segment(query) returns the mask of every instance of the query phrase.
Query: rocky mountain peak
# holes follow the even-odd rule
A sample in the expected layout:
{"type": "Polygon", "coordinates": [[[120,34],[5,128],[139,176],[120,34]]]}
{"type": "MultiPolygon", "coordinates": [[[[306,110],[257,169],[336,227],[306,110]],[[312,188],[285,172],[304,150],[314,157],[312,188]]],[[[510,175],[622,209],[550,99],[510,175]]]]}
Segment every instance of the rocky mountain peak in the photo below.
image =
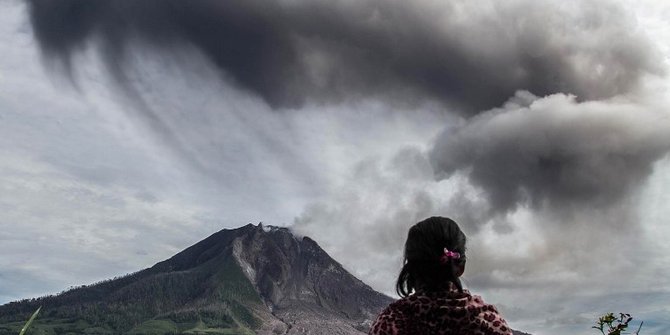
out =
{"type": "Polygon", "coordinates": [[[333,259],[312,239],[294,235],[288,228],[259,225],[252,228],[250,227],[232,241],[232,253],[246,276],[255,286],[264,302],[273,313],[282,318],[289,318],[288,322],[298,322],[303,323],[311,318],[314,323],[318,324],[320,318],[331,319],[356,320],[354,326],[362,330],[391,299],[378,293],[350,274],[337,262],[333,259]]]}

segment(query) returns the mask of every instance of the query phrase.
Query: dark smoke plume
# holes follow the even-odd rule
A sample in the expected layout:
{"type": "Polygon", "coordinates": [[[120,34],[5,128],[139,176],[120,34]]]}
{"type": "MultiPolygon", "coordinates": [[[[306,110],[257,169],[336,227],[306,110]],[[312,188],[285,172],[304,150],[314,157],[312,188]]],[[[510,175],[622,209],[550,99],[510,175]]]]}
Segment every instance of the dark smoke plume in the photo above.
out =
{"type": "MultiPolygon", "coordinates": [[[[262,97],[273,109],[299,107],[306,102],[336,103],[359,98],[377,98],[389,103],[419,104],[425,100],[440,101],[447,109],[472,115],[461,127],[448,127],[431,152],[433,167],[442,177],[464,171],[473,184],[483,189],[493,213],[505,213],[524,203],[534,208],[570,208],[580,203],[607,207],[626,197],[647,177],[656,161],[668,151],[665,122],[657,122],[658,115],[649,104],[622,101],[639,93],[638,84],[646,75],[663,73],[658,55],[621,8],[604,2],[588,1],[569,2],[535,1],[411,1],[377,0],[361,1],[169,0],[28,0],[34,32],[47,58],[61,61],[67,70],[75,67],[73,55],[83,48],[98,48],[110,73],[129,96],[133,94],[124,71],[132,70],[128,58],[136,48],[170,54],[190,48],[200,51],[220,72],[222,77],[262,97]],[[520,93],[501,108],[482,112],[501,105],[519,91],[532,93],[520,93]]],[[[160,115],[146,107],[144,120],[160,120],[160,115]]]]}
{"type": "Polygon", "coordinates": [[[652,172],[653,164],[670,150],[670,117],[662,107],[650,102],[642,103],[619,99],[578,103],[573,96],[558,94],[543,98],[521,91],[505,105],[474,117],[463,125],[446,130],[436,144],[432,152],[433,164],[441,178],[457,172],[465,172],[473,184],[484,189],[493,213],[504,213],[516,209],[517,205],[527,205],[534,209],[567,210],[578,208],[604,209],[616,204],[641,186],[648,175],[652,172]]]}
{"type": "Polygon", "coordinates": [[[99,49],[114,77],[122,82],[127,58],[133,48],[146,47],[164,53],[192,46],[210,59],[226,78],[259,95],[274,108],[299,107],[307,101],[335,103],[348,99],[375,97],[388,101],[416,104],[426,99],[436,100],[470,114],[498,106],[521,88],[541,96],[558,92],[574,94],[581,100],[612,97],[630,90],[645,73],[659,72],[651,49],[618,7],[587,1],[569,5],[546,1],[520,1],[502,4],[484,1],[400,1],[378,0],[358,1],[172,0],[27,0],[35,35],[47,57],[59,59],[68,70],[74,67],[72,55],[92,44],[99,49]]]}

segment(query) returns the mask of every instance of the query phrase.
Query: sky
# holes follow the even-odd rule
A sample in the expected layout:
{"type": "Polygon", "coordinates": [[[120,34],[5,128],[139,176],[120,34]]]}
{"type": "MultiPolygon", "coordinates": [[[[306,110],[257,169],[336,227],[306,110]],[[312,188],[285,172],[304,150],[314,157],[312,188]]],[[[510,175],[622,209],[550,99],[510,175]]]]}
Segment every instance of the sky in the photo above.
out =
{"type": "Polygon", "coordinates": [[[150,267],[217,231],[256,222],[289,227],[297,234],[311,236],[344,267],[375,289],[392,295],[408,227],[435,214],[456,219],[468,237],[468,263],[463,280],[468,289],[497,305],[513,328],[536,334],[589,334],[599,314],[624,311],[645,322],[642,334],[662,334],[670,325],[670,194],[670,78],[670,2],[647,0],[510,0],[324,1],[274,0],[216,1],[2,0],[0,8],[0,303],[50,294],[150,267]]]}

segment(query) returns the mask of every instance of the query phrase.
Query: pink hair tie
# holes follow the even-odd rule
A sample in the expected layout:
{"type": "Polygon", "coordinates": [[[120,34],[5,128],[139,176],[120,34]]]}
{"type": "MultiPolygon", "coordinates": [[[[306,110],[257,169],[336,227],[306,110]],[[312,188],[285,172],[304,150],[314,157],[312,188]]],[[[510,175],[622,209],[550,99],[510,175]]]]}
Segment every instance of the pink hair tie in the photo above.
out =
{"type": "Polygon", "coordinates": [[[460,253],[452,251],[450,251],[446,248],[444,248],[444,252],[442,256],[440,257],[440,261],[442,264],[446,264],[450,258],[455,259],[460,259],[461,256],[460,253]]]}

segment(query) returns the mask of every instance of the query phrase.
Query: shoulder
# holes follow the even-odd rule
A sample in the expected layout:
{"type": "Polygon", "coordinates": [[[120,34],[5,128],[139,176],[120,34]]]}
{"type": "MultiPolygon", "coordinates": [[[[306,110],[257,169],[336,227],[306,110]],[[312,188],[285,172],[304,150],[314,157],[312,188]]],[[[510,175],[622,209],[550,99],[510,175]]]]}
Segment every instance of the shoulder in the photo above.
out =
{"type": "Polygon", "coordinates": [[[450,334],[454,333],[463,334],[488,335],[512,335],[512,331],[499,313],[495,306],[485,303],[481,297],[476,295],[471,295],[467,290],[463,292],[435,293],[420,293],[395,301],[384,309],[370,328],[369,335],[389,335],[422,334],[433,331],[434,334],[450,334]]]}
{"type": "Polygon", "coordinates": [[[400,326],[406,323],[406,319],[410,308],[408,298],[402,298],[392,303],[383,310],[372,325],[369,332],[370,335],[393,335],[398,334],[400,326]]]}
{"type": "Polygon", "coordinates": [[[505,320],[494,305],[485,303],[481,297],[474,295],[471,300],[472,307],[478,312],[474,316],[474,322],[483,334],[502,335],[512,335],[512,331],[505,320]]]}

